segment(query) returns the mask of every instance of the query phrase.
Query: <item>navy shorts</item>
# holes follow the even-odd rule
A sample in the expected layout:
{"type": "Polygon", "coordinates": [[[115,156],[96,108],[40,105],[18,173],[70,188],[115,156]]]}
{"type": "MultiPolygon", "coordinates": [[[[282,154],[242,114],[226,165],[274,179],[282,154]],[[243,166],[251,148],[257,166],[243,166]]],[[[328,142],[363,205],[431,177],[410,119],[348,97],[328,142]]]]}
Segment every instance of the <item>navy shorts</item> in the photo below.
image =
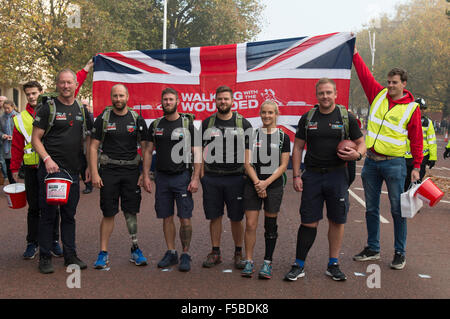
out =
{"type": "Polygon", "coordinates": [[[349,207],[348,184],[348,176],[345,167],[326,173],[321,173],[312,171],[307,169],[302,175],[303,187],[300,210],[301,222],[305,224],[315,223],[323,218],[323,206],[326,202],[327,212],[327,218],[337,224],[345,224],[349,207]]]}
{"type": "Polygon", "coordinates": [[[189,171],[185,171],[179,174],[172,175],[157,171],[156,170],[155,175],[156,192],[155,193],[155,207],[157,218],[167,218],[174,215],[174,203],[176,203],[177,209],[177,216],[180,218],[187,219],[191,218],[194,205],[192,197],[192,193],[187,190],[191,180],[191,174],[189,171]]]}
{"type": "Polygon", "coordinates": [[[245,177],[243,175],[231,176],[217,176],[205,175],[201,180],[203,195],[203,203],[206,219],[211,220],[218,218],[224,215],[224,204],[226,205],[228,218],[232,221],[236,221],[237,222],[242,220],[244,216],[243,200],[244,188],[246,181],[245,177]]]}
{"type": "Polygon", "coordinates": [[[124,213],[135,214],[139,212],[141,200],[141,188],[137,185],[140,173],[138,168],[135,169],[122,169],[100,168],[99,173],[104,186],[100,190],[100,206],[104,217],[111,217],[116,215],[119,211],[119,197],[121,204],[121,208],[124,213]]]}

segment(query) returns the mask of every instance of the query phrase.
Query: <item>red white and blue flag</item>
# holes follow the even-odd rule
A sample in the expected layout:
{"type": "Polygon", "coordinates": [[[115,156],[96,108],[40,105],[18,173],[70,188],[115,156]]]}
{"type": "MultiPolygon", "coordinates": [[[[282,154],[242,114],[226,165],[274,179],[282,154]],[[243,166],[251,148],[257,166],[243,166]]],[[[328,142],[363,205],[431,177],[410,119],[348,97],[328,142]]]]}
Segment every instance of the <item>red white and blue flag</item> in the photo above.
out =
{"type": "Polygon", "coordinates": [[[106,106],[111,105],[110,88],[117,83],[125,84],[129,91],[129,104],[148,121],[162,116],[161,101],[161,91],[168,86],[178,91],[180,100],[178,111],[196,114],[196,120],[203,120],[216,111],[215,102],[215,89],[223,84],[232,87],[234,94],[234,109],[250,121],[255,128],[261,126],[259,107],[263,101],[270,99],[278,102],[280,109],[278,123],[290,137],[293,142],[298,119],[317,102],[315,94],[315,85],[318,79],[324,77],[332,78],[336,81],[338,93],[337,104],[348,105],[352,61],[355,39],[353,35],[345,32],[328,34],[310,37],[302,37],[250,43],[162,50],[151,50],[102,53],[95,56],[93,86],[94,116],[98,116],[106,106]]]}

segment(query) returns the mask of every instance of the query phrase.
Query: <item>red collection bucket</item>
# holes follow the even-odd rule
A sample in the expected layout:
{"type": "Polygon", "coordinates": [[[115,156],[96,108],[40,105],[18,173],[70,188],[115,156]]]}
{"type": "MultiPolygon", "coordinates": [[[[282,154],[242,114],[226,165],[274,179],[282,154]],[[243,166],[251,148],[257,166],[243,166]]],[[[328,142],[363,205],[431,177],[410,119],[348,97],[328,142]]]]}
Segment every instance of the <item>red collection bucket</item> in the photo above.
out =
{"type": "Polygon", "coordinates": [[[430,207],[434,206],[436,204],[441,200],[444,195],[444,194],[434,183],[429,177],[422,182],[420,186],[416,191],[414,195],[415,196],[428,203],[430,207]]]}
{"type": "Polygon", "coordinates": [[[8,206],[13,209],[19,209],[25,207],[27,202],[26,199],[26,194],[25,185],[22,183],[17,183],[13,184],[10,184],[4,187],[3,189],[7,197],[8,206]]]}
{"type": "Polygon", "coordinates": [[[56,174],[59,176],[45,177],[46,193],[46,203],[53,205],[63,205],[67,203],[69,195],[71,185],[73,181],[70,175],[67,172],[63,173],[61,172],[56,174]]]}

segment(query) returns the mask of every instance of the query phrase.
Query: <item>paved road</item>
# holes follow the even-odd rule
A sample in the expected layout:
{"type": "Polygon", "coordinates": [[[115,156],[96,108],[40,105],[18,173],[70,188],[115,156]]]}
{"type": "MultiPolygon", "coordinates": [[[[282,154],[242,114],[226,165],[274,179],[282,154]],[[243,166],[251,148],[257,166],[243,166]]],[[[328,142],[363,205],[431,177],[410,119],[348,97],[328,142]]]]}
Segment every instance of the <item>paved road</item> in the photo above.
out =
{"type": "MultiPolygon", "coordinates": [[[[341,267],[348,277],[347,282],[334,282],[324,274],[328,257],[327,220],[321,222],[316,240],[306,262],[306,277],[294,282],[286,282],[282,279],[295,258],[295,247],[299,218],[298,212],[300,196],[292,190],[291,177],[287,186],[279,220],[279,237],[274,257],[274,278],[268,281],[243,278],[232,266],[233,249],[229,221],[224,222],[222,251],[224,262],[212,269],[205,269],[200,266],[210,249],[209,230],[201,206],[201,191],[194,196],[195,204],[191,250],[193,261],[190,273],[181,273],[175,267],[169,271],[162,271],[155,266],[165,251],[161,221],[155,218],[153,195],[145,194],[138,222],[139,244],[151,263],[147,267],[136,267],[128,261],[130,242],[123,217],[118,215],[115,229],[110,242],[110,271],[101,271],[91,268],[99,249],[99,225],[101,218],[98,189],[89,195],[81,195],[77,216],[77,241],[79,257],[89,264],[89,268],[81,272],[80,288],[69,289],[66,284],[68,275],[61,259],[54,259],[55,274],[43,275],[38,272],[37,260],[25,261],[21,256],[25,247],[26,209],[12,210],[7,208],[5,196],[0,195],[0,298],[121,298],[238,299],[260,299],[349,298],[363,299],[382,298],[450,298],[449,248],[450,234],[450,196],[446,193],[444,201],[432,208],[426,207],[413,219],[408,221],[407,267],[401,271],[395,271],[388,268],[393,256],[393,227],[387,195],[382,195],[382,214],[386,221],[381,227],[382,260],[372,263],[356,263],[350,258],[365,246],[366,236],[362,186],[359,174],[352,187],[351,206],[340,259],[341,267]],[[375,280],[374,266],[378,271],[380,281],[375,280]]],[[[436,166],[430,173],[450,183],[450,160],[442,160],[444,141],[439,138],[439,158],[436,166]]],[[[255,259],[258,265],[262,261],[264,250],[263,227],[259,226],[255,259]]],[[[260,226],[264,221],[260,215],[260,226]]],[[[361,165],[356,170],[361,172],[361,165]]],[[[178,241],[178,249],[182,248],[178,241]]]]}

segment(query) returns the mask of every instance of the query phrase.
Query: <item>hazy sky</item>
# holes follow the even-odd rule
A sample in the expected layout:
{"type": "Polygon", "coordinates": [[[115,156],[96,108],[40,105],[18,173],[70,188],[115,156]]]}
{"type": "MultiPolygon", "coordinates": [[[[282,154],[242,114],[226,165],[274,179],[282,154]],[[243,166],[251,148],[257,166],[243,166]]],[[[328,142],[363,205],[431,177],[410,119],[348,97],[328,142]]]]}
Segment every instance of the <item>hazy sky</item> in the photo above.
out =
{"type": "Polygon", "coordinates": [[[262,31],[255,40],[259,41],[302,36],[308,36],[343,31],[359,31],[365,23],[366,24],[381,13],[393,14],[396,5],[409,2],[408,0],[261,0],[266,6],[263,16],[266,24],[261,27],[262,31]]]}

